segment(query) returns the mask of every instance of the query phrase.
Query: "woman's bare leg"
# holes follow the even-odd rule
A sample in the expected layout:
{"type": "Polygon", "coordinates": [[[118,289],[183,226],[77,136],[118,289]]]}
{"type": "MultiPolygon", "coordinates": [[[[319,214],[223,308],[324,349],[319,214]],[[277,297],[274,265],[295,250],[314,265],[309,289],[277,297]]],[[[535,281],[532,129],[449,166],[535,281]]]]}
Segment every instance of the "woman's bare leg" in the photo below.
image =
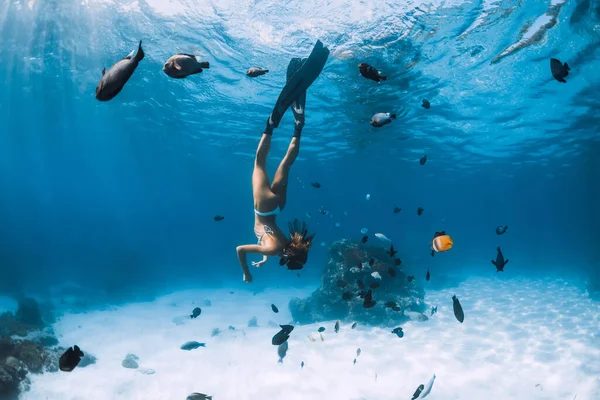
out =
{"type": "Polygon", "coordinates": [[[270,191],[270,185],[266,167],[266,161],[271,145],[271,136],[267,134],[263,134],[257,149],[252,178],[253,194],[255,203],[267,193],[270,191]]]}
{"type": "Polygon", "coordinates": [[[284,208],[286,203],[287,191],[290,170],[299,153],[300,145],[300,136],[294,136],[291,141],[286,154],[279,166],[276,172],[271,190],[278,195],[280,209],[284,208]]]}

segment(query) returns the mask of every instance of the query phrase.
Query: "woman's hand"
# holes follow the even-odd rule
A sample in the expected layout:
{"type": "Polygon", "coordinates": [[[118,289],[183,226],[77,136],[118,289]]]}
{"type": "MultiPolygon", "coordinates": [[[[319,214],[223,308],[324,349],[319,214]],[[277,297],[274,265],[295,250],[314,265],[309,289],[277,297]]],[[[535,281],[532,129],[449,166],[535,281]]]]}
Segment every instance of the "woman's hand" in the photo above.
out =
{"type": "Polygon", "coordinates": [[[263,259],[261,261],[257,262],[251,262],[251,265],[255,267],[259,268],[267,262],[267,256],[263,256],[263,259]]]}

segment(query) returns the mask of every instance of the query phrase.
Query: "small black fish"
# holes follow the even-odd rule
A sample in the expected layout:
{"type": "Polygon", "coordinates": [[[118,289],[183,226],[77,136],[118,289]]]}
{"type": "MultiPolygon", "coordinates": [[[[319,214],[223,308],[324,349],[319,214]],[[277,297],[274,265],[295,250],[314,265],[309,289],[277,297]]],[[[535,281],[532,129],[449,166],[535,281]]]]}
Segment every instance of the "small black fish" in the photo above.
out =
{"type": "Polygon", "coordinates": [[[59,359],[59,367],[61,371],[67,372],[71,372],[79,363],[84,354],[76,344],[74,347],[70,347],[63,353],[59,359]]]}
{"type": "Polygon", "coordinates": [[[273,336],[272,341],[272,345],[276,345],[278,346],[280,345],[289,339],[291,331],[292,332],[294,328],[294,327],[290,325],[280,325],[281,329],[278,333],[273,336]]]}
{"type": "Polygon", "coordinates": [[[354,358],[353,363],[355,365],[357,360],[358,359],[354,358]]]}
{"type": "Polygon", "coordinates": [[[414,281],[415,277],[413,276],[408,276],[407,278],[408,282],[410,282],[414,281]]]}
{"type": "Polygon", "coordinates": [[[399,213],[402,209],[399,207],[395,207],[393,213],[394,211],[394,215],[395,214],[399,213]]]}
{"type": "Polygon", "coordinates": [[[234,326],[230,325],[229,327],[228,325],[228,329],[231,331],[235,331],[236,328],[234,326]]]}
{"type": "Polygon", "coordinates": [[[421,106],[426,109],[430,109],[431,105],[429,101],[426,99],[422,99],[422,104],[421,106]]]}
{"type": "Polygon", "coordinates": [[[190,54],[180,53],[174,55],[167,60],[163,67],[163,72],[168,76],[172,78],[181,79],[185,78],[189,76],[203,72],[203,69],[210,69],[210,63],[205,61],[200,61],[200,57],[190,54]]]}
{"type": "Polygon", "coordinates": [[[319,331],[320,333],[325,331],[327,329],[324,327],[319,327],[318,329],[318,333],[319,331]]]}
{"type": "Polygon", "coordinates": [[[423,208],[419,207],[417,211],[417,213],[420,217],[421,216],[424,210],[423,208]]]}
{"type": "Polygon", "coordinates": [[[352,297],[352,293],[348,292],[344,292],[342,295],[342,299],[346,301],[351,300],[353,296],[352,297]]]}
{"type": "Polygon", "coordinates": [[[414,393],[411,399],[411,400],[415,400],[418,399],[421,393],[424,388],[424,385],[422,384],[420,384],[414,393]]]}
{"type": "Polygon", "coordinates": [[[430,272],[428,268],[426,275],[426,281],[429,281],[430,279],[430,272]]]}
{"type": "Polygon", "coordinates": [[[347,283],[341,279],[337,281],[337,285],[339,288],[343,288],[347,286],[347,283]]]}
{"type": "Polygon", "coordinates": [[[201,308],[197,307],[195,309],[194,307],[192,314],[191,313],[190,318],[197,318],[201,313],[201,308]]]}
{"type": "Polygon", "coordinates": [[[503,226],[498,226],[496,229],[496,233],[497,235],[501,235],[505,233],[507,229],[507,225],[503,226]]]}
{"type": "Polygon", "coordinates": [[[365,286],[363,282],[359,279],[358,281],[357,279],[357,284],[358,286],[361,290],[366,288],[365,287],[365,286]]]}
{"type": "Polygon", "coordinates": [[[509,261],[509,259],[504,259],[504,257],[500,248],[499,246],[497,249],[497,257],[495,261],[494,260],[490,261],[496,266],[497,270],[497,272],[502,272],[504,271],[504,267],[509,261]]]}
{"type": "Polygon", "coordinates": [[[301,364],[301,368],[305,367],[304,366],[304,361],[302,361],[301,364]]]}
{"type": "Polygon", "coordinates": [[[351,327],[351,329],[355,329],[358,323],[356,322],[354,322],[351,327]]]}
{"type": "Polygon", "coordinates": [[[313,181],[315,182],[311,182],[311,184],[313,187],[319,189],[317,188],[321,188],[321,184],[319,182],[313,181]]]}
{"type": "Polygon", "coordinates": [[[463,323],[464,319],[464,313],[461,304],[455,294],[452,298],[453,302],[453,306],[454,314],[457,320],[461,323],[463,323]]]}
{"type": "Polygon", "coordinates": [[[386,253],[390,255],[390,257],[394,257],[397,252],[394,248],[393,244],[390,245],[390,250],[386,253]]]}
{"type": "Polygon", "coordinates": [[[372,299],[372,291],[370,290],[369,289],[364,299],[363,304],[364,308],[372,308],[376,303],[377,302],[372,299]]]}
{"type": "Polygon", "coordinates": [[[135,57],[133,57],[133,52],[113,65],[107,72],[105,67],[102,71],[102,77],[96,89],[96,99],[100,101],[107,101],[112,99],[121,91],[136,69],[139,63],[144,57],[144,52],[142,48],[142,41],[140,41],[138,47],[135,57]]]}
{"type": "Polygon", "coordinates": [[[431,316],[435,314],[437,311],[437,306],[435,307],[432,306],[431,311],[431,316]]]}
{"type": "Polygon", "coordinates": [[[395,277],[397,273],[396,272],[394,268],[393,267],[389,267],[387,271],[388,273],[391,277],[395,277]]]}
{"type": "Polygon", "coordinates": [[[214,220],[218,222],[219,221],[220,221],[224,220],[224,216],[218,215],[214,217],[214,220]]]}
{"type": "Polygon", "coordinates": [[[368,240],[368,236],[366,235],[364,235],[361,240],[364,245],[365,242],[366,244],[368,240]]]}
{"type": "Polygon", "coordinates": [[[378,282],[374,282],[370,284],[370,288],[375,290],[376,289],[380,287],[380,284],[378,282]]]}
{"type": "Polygon", "coordinates": [[[273,304],[271,306],[272,310],[274,313],[278,313],[279,311],[277,307],[273,304]]]}
{"type": "Polygon", "coordinates": [[[373,266],[375,262],[374,258],[371,258],[369,261],[369,266],[373,267],[371,266],[373,266]]]}
{"type": "Polygon", "coordinates": [[[375,82],[380,82],[380,80],[384,80],[384,82],[387,78],[387,77],[383,75],[376,69],[370,65],[366,63],[360,63],[358,66],[360,74],[364,77],[370,80],[377,81],[375,82]]]}
{"type": "Polygon", "coordinates": [[[340,328],[340,322],[341,321],[337,320],[334,326],[334,329],[335,333],[338,333],[340,328]]]}
{"type": "Polygon", "coordinates": [[[188,400],[212,400],[213,398],[213,397],[202,393],[198,393],[194,392],[196,393],[192,393],[185,399],[188,400]]]}
{"type": "Polygon", "coordinates": [[[396,258],[394,261],[394,265],[397,266],[399,266],[402,262],[400,258],[396,258]]]}
{"type": "Polygon", "coordinates": [[[398,328],[394,328],[391,332],[397,335],[399,337],[397,338],[402,338],[404,335],[403,329],[400,327],[396,327],[398,328]]]}
{"type": "Polygon", "coordinates": [[[551,57],[550,64],[551,68],[551,72],[554,78],[559,82],[566,83],[565,77],[569,75],[570,68],[566,62],[564,64],[557,59],[551,57]]]}
{"type": "Polygon", "coordinates": [[[425,154],[424,156],[420,158],[419,163],[420,161],[420,165],[425,165],[427,161],[427,157],[425,154]]]}

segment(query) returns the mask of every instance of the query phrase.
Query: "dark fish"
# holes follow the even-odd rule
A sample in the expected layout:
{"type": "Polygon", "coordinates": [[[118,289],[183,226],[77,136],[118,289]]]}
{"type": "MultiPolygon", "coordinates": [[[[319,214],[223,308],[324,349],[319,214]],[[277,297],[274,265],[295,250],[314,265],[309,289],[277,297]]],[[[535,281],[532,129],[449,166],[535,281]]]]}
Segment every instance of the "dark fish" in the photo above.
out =
{"type": "Polygon", "coordinates": [[[319,189],[317,188],[321,188],[321,184],[319,182],[313,181],[315,182],[311,182],[311,184],[313,187],[319,189]]]}
{"type": "Polygon", "coordinates": [[[361,290],[366,288],[365,287],[365,286],[363,282],[359,279],[358,281],[357,279],[357,284],[358,286],[361,290]]]}
{"type": "Polygon", "coordinates": [[[413,276],[408,276],[407,278],[408,282],[410,282],[414,281],[415,277],[413,276]]]}
{"type": "Polygon", "coordinates": [[[340,322],[341,321],[337,320],[334,326],[334,329],[335,333],[338,333],[340,328],[340,322]]]}
{"type": "Polygon", "coordinates": [[[380,82],[380,80],[384,80],[384,82],[387,78],[388,77],[382,75],[379,71],[370,65],[366,63],[362,63],[358,65],[359,71],[362,76],[370,80],[377,81],[375,82],[380,82]]]}
{"type": "Polygon", "coordinates": [[[206,344],[195,341],[189,341],[180,346],[180,349],[183,350],[190,351],[196,349],[200,347],[206,347],[206,344]]]}
{"type": "Polygon", "coordinates": [[[344,288],[347,284],[346,282],[340,279],[340,280],[337,281],[337,286],[340,288],[344,288]]]}
{"type": "Polygon", "coordinates": [[[209,62],[201,62],[198,56],[182,53],[174,55],[167,60],[163,67],[163,72],[170,77],[178,79],[185,78],[191,75],[203,72],[203,69],[209,69],[210,65],[209,62]]]}
{"type": "Polygon", "coordinates": [[[371,258],[369,261],[369,266],[373,267],[371,266],[373,266],[375,262],[374,258],[371,258]]]}
{"type": "Polygon", "coordinates": [[[324,327],[319,327],[318,329],[318,333],[319,331],[320,333],[325,331],[327,329],[324,327]]]}
{"type": "Polygon", "coordinates": [[[426,275],[426,281],[429,281],[430,279],[430,272],[428,268],[426,275]]]}
{"type": "Polygon", "coordinates": [[[395,207],[394,210],[394,214],[396,214],[400,212],[401,210],[401,208],[399,207],[395,207]]]}
{"type": "Polygon", "coordinates": [[[288,348],[288,343],[286,340],[285,342],[280,345],[279,345],[277,350],[279,358],[278,363],[283,363],[283,359],[286,356],[288,348]]]}
{"type": "Polygon", "coordinates": [[[464,319],[464,313],[461,305],[457,297],[455,295],[452,297],[453,301],[453,306],[454,314],[457,320],[461,323],[463,323],[464,319]]]}
{"type": "Polygon", "coordinates": [[[364,299],[363,304],[364,308],[372,308],[376,303],[377,302],[372,299],[372,291],[370,290],[369,289],[364,299]]]}
{"type": "Polygon", "coordinates": [[[236,328],[234,326],[230,325],[229,327],[228,325],[228,329],[232,331],[234,331],[236,328]]]}
{"type": "Polygon", "coordinates": [[[564,64],[557,59],[551,58],[550,62],[551,70],[553,76],[558,82],[566,83],[565,77],[569,75],[570,68],[566,62],[564,64]]]}
{"type": "Polygon", "coordinates": [[[372,289],[376,289],[380,287],[380,284],[378,282],[374,282],[370,284],[370,288],[372,289]]]}
{"type": "Polygon", "coordinates": [[[213,397],[205,394],[199,393],[192,393],[185,399],[188,400],[212,400],[213,397]]]}
{"type": "Polygon", "coordinates": [[[278,333],[273,336],[272,341],[272,345],[276,345],[278,346],[280,345],[289,339],[291,331],[292,332],[294,328],[294,327],[290,325],[280,325],[281,329],[278,333]]]}
{"type": "Polygon", "coordinates": [[[417,211],[417,213],[420,217],[421,216],[424,210],[423,208],[419,207],[417,211]]]}
{"type": "Polygon", "coordinates": [[[59,359],[59,367],[61,371],[67,372],[71,372],[79,363],[84,354],[76,344],[74,347],[70,347],[63,353],[59,359]]]}
{"type": "Polygon", "coordinates": [[[436,307],[432,307],[431,310],[431,316],[435,314],[437,311],[437,305],[436,307]]]}
{"type": "Polygon", "coordinates": [[[427,157],[425,154],[424,156],[420,158],[419,163],[420,161],[420,165],[425,165],[427,161],[427,157]]]}
{"type": "Polygon", "coordinates": [[[301,276],[298,272],[296,275],[299,279],[301,276]]]}
{"type": "Polygon", "coordinates": [[[385,305],[386,307],[398,312],[402,310],[401,309],[399,305],[395,302],[393,301],[389,301],[385,303],[385,305]]]}
{"type": "Polygon", "coordinates": [[[113,65],[109,70],[103,69],[102,73],[102,77],[96,89],[96,99],[100,101],[107,101],[113,99],[123,88],[136,69],[139,63],[144,57],[144,52],[142,48],[142,41],[140,41],[138,47],[135,57],[133,57],[133,52],[113,65]]]}
{"type": "MultiPolygon", "coordinates": [[[[395,277],[396,276],[396,272],[394,268],[393,267],[389,267],[387,271],[388,273],[391,277],[395,277]]],[[[399,265],[399,264],[400,263],[396,264],[399,265]]]]}
{"type": "Polygon", "coordinates": [[[351,300],[353,296],[352,295],[350,292],[344,292],[342,295],[342,299],[346,301],[351,300]]]}
{"type": "Polygon", "coordinates": [[[361,240],[364,245],[365,242],[366,244],[368,240],[368,236],[366,235],[364,235],[361,240]]]}
{"type": "Polygon", "coordinates": [[[421,106],[426,109],[430,109],[431,105],[429,101],[426,99],[422,99],[422,104],[421,106]]]}
{"type": "Polygon", "coordinates": [[[272,310],[274,313],[278,313],[279,311],[277,307],[273,304],[271,306],[272,310]]]}
{"type": "Polygon", "coordinates": [[[257,77],[265,74],[269,72],[269,70],[258,67],[252,67],[247,70],[246,75],[249,77],[257,77]]]}
{"type": "Polygon", "coordinates": [[[497,270],[497,272],[502,272],[504,271],[504,267],[509,261],[509,259],[504,259],[504,257],[501,251],[500,247],[498,247],[497,250],[497,257],[495,261],[494,260],[490,261],[496,266],[497,270]]]}
{"type": "Polygon", "coordinates": [[[359,292],[358,296],[363,299],[366,297],[367,293],[367,292],[363,290],[359,292]]]}
{"type": "Polygon", "coordinates": [[[356,357],[353,361],[354,366],[355,365],[357,360],[356,357]]]}
{"type": "Polygon", "coordinates": [[[322,206],[319,210],[320,214],[323,215],[327,215],[328,213],[327,209],[326,211],[322,206]]]}
{"type": "Polygon", "coordinates": [[[414,393],[411,399],[411,400],[415,400],[418,399],[421,393],[424,388],[424,385],[422,384],[420,384],[414,393]]]}
{"type": "Polygon", "coordinates": [[[355,329],[358,323],[356,322],[354,322],[351,327],[351,329],[355,329]]]}
{"type": "Polygon", "coordinates": [[[363,268],[362,263],[360,262],[358,262],[356,266],[358,269],[362,270],[363,268]]]}
{"type": "Polygon", "coordinates": [[[507,228],[506,224],[505,226],[498,226],[496,229],[496,233],[497,235],[501,235],[505,233],[507,229],[507,228]]]}
{"type": "Polygon", "coordinates": [[[304,366],[304,361],[302,361],[301,364],[301,368],[305,367],[304,366]]]}
{"type": "Polygon", "coordinates": [[[391,332],[395,334],[400,338],[402,338],[404,335],[403,329],[400,327],[396,327],[398,328],[394,328],[391,332]]]}
{"type": "Polygon", "coordinates": [[[197,307],[195,309],[194,307],[192,314],[191,313],[190,318],[197,318],[201,313],[201,308],[197,307]]]}
{"type": "Polygon", "coordinates": [[[386,253],[390,255],[390,257],[394,257],[397,252],[394,248],[393,244],[390,245],[390,250],[386,253]]]}
{"type": "Polygon", "coordinates": [[[402,262],[400,258],[396,258],[394,261],[394,265],[399,266],[402,262]]]}
{"type": "Polygon", "coordinates": [[[224,220],[224,216],[218,215],[214,217],[214,220],[218,222],[219,221],[220,221],[224,220]]]}
{"type": "Polygon", "coordinates": [[[379,128],[391,123],[392,121],[396,119],[396,114],[388,113],[377,113],[373,115],[371,121],[370,119],[370,124],[374,127],[379,128]]]}

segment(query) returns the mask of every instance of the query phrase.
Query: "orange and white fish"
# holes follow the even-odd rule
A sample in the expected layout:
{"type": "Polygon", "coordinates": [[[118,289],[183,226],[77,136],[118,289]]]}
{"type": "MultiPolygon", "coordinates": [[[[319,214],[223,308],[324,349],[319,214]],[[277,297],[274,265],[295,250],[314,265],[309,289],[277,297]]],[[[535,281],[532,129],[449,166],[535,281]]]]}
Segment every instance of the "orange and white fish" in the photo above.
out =
{"type": "Polygon", "coordinates": [[[435,252],[443,252],[447,251],[451,249],[453,245],[453,240],[450,236],[446,235],[445,231],[440,232],[435,232],[434,237],[432,243],[432,249],[431,254],[433,258],[435,252]]]}

